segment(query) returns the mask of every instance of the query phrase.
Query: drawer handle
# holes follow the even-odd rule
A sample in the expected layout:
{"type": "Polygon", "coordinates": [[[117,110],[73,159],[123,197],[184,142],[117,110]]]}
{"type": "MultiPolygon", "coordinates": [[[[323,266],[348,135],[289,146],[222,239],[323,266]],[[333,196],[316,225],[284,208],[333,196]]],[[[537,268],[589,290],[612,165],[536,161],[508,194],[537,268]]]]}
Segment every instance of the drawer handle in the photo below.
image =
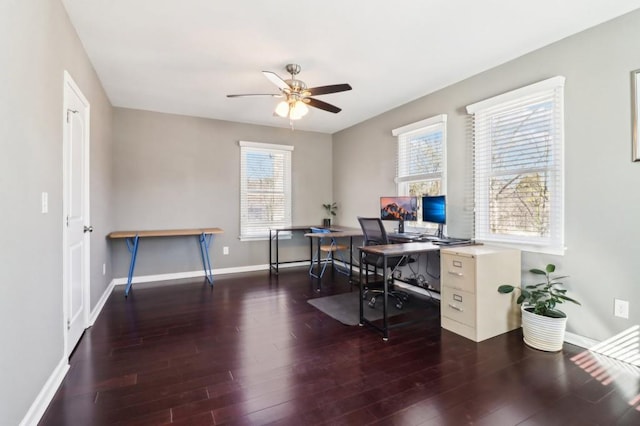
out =
{"type": "Polygon", "coordinates": [[[448,304],[449,307],[460,312],[464,312],[463,309],[457,306],[450,304],[448,304]]]}
{"type": "Polygon", "coordinates": [[[453,275],[461,277],[463,276],[463,273],[449,270],[448,273],[451,275],[453,275]]]}

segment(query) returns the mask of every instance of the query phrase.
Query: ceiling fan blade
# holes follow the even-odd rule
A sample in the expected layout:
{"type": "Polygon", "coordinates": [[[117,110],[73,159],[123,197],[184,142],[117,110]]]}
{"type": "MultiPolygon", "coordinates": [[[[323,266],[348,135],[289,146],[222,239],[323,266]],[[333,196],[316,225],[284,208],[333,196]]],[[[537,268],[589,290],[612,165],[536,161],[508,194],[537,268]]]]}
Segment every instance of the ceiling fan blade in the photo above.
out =
{"type": "Polygon", "coordinates": [[[265,77],[282,90],[286,90],[285,89],[289,90],[291,88],[290,87],[283,79],[273,72],[269,71],[262,71],[265,77]]]}
{"type": "Polygon", "coordinates": [[[329,112],[336,113],[340,112],[341,110],[342,109],[325,102],[312,98],[304,98],[303,101],[309,105],[313,107],[321,109],[329,112]]]}
{"type": "Polygon", "coordinates": [[[321,86],[305,89],[305,95],[308,91],[309,96],[313,96],[334,93],[341,92],[345,91],[352,90],[352,87],[348,84],[337,84],[333,85],[321,86]]]}
{"type": "Polygon", "coordinates": [[[274,97],[279,98],[284,96],[280,93],[278,94],[233,94],[225,95],[229,98],[246,97],[274,97]]]}

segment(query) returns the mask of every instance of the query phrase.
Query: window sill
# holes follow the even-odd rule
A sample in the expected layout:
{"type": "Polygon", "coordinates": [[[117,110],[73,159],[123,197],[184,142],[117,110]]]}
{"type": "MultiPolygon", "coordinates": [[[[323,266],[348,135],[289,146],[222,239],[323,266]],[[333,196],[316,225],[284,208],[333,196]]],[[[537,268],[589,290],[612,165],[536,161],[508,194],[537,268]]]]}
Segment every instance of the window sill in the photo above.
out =
{"type": "Polygon", "coordinates": [[[518,243],[512,242],[496,241],[488,240],[476,240],[476,242],[488,245],[517,249],[525,252],[529,252],[533,253],[555,255],[560,256],[564,256],[566,251],[566,247],[559,248],[557,247],[544,246],[540,246],[529,244],[518,243]]]}

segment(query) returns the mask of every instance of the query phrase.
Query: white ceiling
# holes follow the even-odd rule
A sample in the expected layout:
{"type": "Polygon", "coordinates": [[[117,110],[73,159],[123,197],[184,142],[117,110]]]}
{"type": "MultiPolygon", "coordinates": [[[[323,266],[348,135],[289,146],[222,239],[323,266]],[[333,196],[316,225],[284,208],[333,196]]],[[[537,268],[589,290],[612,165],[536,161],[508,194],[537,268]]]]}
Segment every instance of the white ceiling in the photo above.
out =
{"type": "Polygon", "coordinates": [[[227,93],[277,93],[277,88],[262,75],[261,70],[274,71],[283,78],[289,78],[284,68],[287,63],[299,63],[303,69],[298,77],[310,87],[342,83],[351,83],[352,91],[317,97],[342,108],[342,112],[335,114],[312,108],[307,116],[294,124],[296,129],[333,133],[531,51],[640,7],[640,0],[548,0],[526,1],[504,0],[324,0],[320,1],[248,0],[62,0],[111,102],[116,106],[288,128],[289,120],[272,116],[278,98],[226,98],[227,93]]]}

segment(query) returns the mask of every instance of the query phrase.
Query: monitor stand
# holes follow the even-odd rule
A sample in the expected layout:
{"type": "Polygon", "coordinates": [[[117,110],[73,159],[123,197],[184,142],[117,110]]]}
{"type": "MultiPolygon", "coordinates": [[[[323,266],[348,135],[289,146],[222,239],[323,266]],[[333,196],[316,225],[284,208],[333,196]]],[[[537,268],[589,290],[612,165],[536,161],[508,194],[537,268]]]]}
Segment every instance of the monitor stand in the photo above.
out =
{"type": "Polygon", "coordinates": [[[444,238],[444,233],[443,231],[444,225],[439,223],[438,228],[436,235],[437,238],[444,238]]]}
{"type": "Polygon", "coordinates": [[[404,233],[404,220],[400,219],[399,221],[398,228],[398,233],[404,233]]]}

